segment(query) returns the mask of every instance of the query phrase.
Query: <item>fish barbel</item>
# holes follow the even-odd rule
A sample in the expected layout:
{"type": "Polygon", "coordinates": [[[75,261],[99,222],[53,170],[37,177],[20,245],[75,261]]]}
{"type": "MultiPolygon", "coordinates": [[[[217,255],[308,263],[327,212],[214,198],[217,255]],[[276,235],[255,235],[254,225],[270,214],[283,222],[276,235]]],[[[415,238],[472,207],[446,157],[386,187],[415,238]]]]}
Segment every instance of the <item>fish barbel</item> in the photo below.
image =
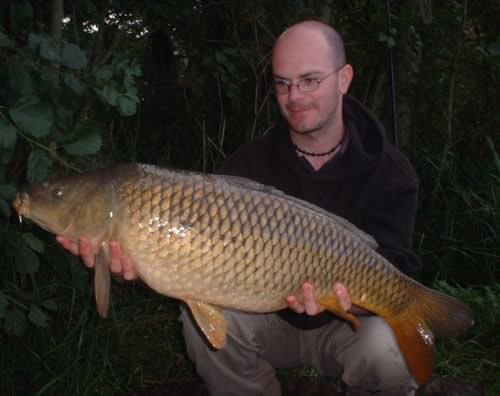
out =
{"type": "Polygon", "coordinates": [[[243,178],[170,170],[142,164],[129,164],[57,178],[33,185],[18,194],[13,204],[19,215],[28,218],[49,231],[75,241],[86,235],[98,249],[96,253],[95,288],[98,311],[102,316],[107,317],[110,283],[108,242],[115,239],[133,263],[134,269],[142,280],[157,292],[186,302],[200,328],[215,349],[224,347],[226,330],[222,308],[262,313],[287,308],[286,296],[298,294],[302,284],[307,280],[314,285],[316,298],[324,308],[349,321],[356,330],[360,322],[350,313],[343,310],[332,291],[333,284],[338,281],[346,286],[354,304],[384,318],[393,330],[409,367],[420,384],[426,382],[431,375],[434,336],[458,336],[473,324],[472,314],[468,307],[456,299],[425,287],[399,271],[376,251],[377,245],[374,239],[347,221],[307,202],[288,196],[273,188],[243,178]]]}

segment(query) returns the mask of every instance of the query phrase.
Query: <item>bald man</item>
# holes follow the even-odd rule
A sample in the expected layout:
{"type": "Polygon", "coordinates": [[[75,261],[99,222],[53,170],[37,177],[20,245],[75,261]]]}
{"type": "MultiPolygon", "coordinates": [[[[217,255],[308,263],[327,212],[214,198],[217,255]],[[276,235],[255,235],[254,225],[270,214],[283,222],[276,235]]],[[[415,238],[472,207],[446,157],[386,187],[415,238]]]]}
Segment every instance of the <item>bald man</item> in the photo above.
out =
{"type": "MultiPolygon", "coordinates": [[[[412,167],[406,158],[386,141],[383,127],[369,111],[347,94],[353,75],[353,68],[347,64],[343,42],[338,33],[328,25],[315,21],[303,21],[287,29],[276,42],[271,55],[276,98],[283,120],[264,137],[243,146],[225,162],[220,173],[246,177],[277,188],[291,195],[311,202],[331,212],[346,218],[374,237],[380,246],[378,251],[402,271],[411,276],[419,272],[420,264],[411,248],[418,190],[418,180],[412,167]]],[[[275,369],[308,365],[317,368],[329,376],[341,379],[347,395],[413,395],[417,386],[407,367],[391,330],[384,320],[352,306],[348,290],[341,284],[331,285],[342,307],[358,316],[361,326],[357,332],[347,322],[323,310],[314,297],[314,285],[306,282],[302,289],[303,297],[288,296],[289,309],[274,314],[251,314],[228,310],[224,312],[228,327],[226,347],[217,352],[210,348],[185,309],[181,309],[181,320],[188,353],[212,395],[277,396],[281,394],[280,385],[275,376],[275,369]]],[[[136,278],[132,263],[122,256],[118,245],[112,244],[111,270],[127,279],[136,278]]],[[[88,266],[93,266],[92,249],[85,238],[77,246],[58,236],[60,242],[75,254],[81,254],[88,266]]]]}

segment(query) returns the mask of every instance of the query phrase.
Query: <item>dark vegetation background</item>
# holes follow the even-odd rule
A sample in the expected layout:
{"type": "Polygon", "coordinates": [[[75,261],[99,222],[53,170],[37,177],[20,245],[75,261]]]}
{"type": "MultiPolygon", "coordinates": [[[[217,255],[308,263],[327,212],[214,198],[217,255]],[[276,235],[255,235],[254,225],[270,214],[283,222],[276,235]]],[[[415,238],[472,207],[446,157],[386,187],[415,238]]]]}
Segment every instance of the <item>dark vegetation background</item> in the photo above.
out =
{"type": "MultiPolygon", "coordinates": [[[[155,384],[195,379],[195,372],[186,357],[177,322],[177,302],[155,295],[141,286],[114,282],[112,315],[106,322],[97,318],[92,295],[91,274],[54,242],[54,237],[28,224],[20,227],[9,205],[19,184],[42,180],[50,175],[134,161],[210,172],[242,143],[266,132],[275,120],[276,110],[270,87],[270,50],[277,35],[287,26],[303,18],[319,18],[335,26],[344,37],[349,61],[355,66],[355,79],[351,91],[378,115],[387,126],[389,139],[394,137],[393,124],[397,122],[397,142],[416,167],[423,187],[414,244],[426,267],[420,281],[466,300],[476,312],[477,326],[465,337],[438,343],[436,374],[480,379],[489,395],[500,395],[500,287],[499,283],[500,231],[500,128],[500,1],[400,0],[392,5],[388,19],[388,2],[363,0],[268,0],[240,1],[186,0],[182,1],[4,0],[0,4],[0,395],[123,394],[155,384]],[[391,86],[396,93],[396,118],[392,117],[391,86]],[[390,77],[390,58],[394,68],[394,86],[390,77]]],[[[304,368],[298,375],[319,375],[304,368]]]]}

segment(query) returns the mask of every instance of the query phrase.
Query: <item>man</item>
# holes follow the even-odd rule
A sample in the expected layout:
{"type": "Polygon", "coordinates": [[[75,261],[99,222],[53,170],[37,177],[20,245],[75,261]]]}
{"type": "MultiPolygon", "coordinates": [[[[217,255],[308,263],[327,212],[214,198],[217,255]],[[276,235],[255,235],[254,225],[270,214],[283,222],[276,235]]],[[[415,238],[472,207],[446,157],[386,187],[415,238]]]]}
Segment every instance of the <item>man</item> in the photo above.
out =
{"type": "MultiPolygon", "coordinates": [[[[272,60],[276,99],[286,124],[279,125],[264,137],[242,147],[223,165],[221,173],[243,176],[275,187],[291,195],[304,199],[346,218],[374,237],[380,246],[379,252],[405,273],[413,275],[419,270],[419,262],[411,250],[411,244],[417,201],[418,182],[412,167],[402,154],[386,142],[381,124],[359,103],[347,95],[354,69],[346,62],[342,39],[331,27],[316,21],[304,21],[289,28],[278,38],[273,49],[272,60]]],[[[359,316],[361,328],[355,332],[348,323],[323,310],[314,297],[314,285],[305,282],[302,289],[303,297],[288,296],[289,310],[266,315],[224,311],[228,326],[227,345],[216,353],[207,344],[186,311],[182,308],[181,319],[188,353],[213,395],[280,395],[280,386],[274,375],[274,368],[307,365],[317,367],[330,376],[341,378],[349,395],[413,395],[416,384],[404,361],[392,332],[384,320],[352,306],[348,290],[341,284],[332,285],[341,307],[359,316]]],[[[111,270],[130,280],[136,276],[131,262],[121,254],[118,244],[112,244],[111,270]]],[[[93,266],[91,247],[84,238],[79,246],[57,237],[63,245],[76,254],[81,254],[88,266],[93,266]]]]}

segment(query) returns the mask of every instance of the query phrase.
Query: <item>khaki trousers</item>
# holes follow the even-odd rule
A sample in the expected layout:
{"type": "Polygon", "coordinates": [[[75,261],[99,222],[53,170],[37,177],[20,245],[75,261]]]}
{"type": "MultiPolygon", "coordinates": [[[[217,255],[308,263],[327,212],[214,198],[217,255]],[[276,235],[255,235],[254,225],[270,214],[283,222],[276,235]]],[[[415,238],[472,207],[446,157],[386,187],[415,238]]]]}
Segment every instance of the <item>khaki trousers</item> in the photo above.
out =
{"type": "Polygon", "coordinates": [[[188,354],[195,364],[197,372],[204,380],[212,396],[281,396],[280,384],[275,377],[274,368],[285,368],[301,366],[312,366],[333,377],[342,379],[346,387],[346,395],[413,395],[417,385],[407,368],[395,339],[392,331],[382,318],[374,316],[360,317],[361,327],[358,331],[353,331],[349,323],[337,319],[319,329],[309,330],[300,330],[288,323],[276,314],[252,314],[229,310],[223,311],[228,327],[226,345],[222,350],[216,351],[210,348],[185,307],[181,309],[181,320],[188,354]]]}

